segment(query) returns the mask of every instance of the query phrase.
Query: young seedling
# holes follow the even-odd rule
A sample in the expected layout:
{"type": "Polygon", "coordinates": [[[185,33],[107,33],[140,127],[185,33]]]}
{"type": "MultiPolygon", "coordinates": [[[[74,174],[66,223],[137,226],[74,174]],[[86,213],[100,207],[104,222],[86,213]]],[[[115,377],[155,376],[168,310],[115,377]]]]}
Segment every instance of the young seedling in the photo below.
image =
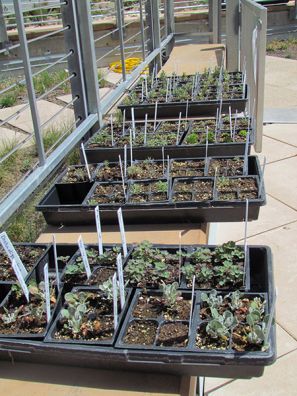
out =
{"type": "Polygon", "coordinates": [[[168,309],[172,311],[175,309],[176,303],[178,299],[181,295],[181,293],[178,289],[178,283],[176,282],[169,284],[168,285],[163,282],[162,281],[161,288],[163,295],[162,299],[163,299],[164,304],[168,309]]]}

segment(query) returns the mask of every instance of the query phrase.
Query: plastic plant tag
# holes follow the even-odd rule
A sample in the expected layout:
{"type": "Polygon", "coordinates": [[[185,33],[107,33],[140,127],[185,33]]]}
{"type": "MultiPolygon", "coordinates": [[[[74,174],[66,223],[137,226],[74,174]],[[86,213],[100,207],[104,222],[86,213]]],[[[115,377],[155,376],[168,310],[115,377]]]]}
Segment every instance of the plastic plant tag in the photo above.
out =
{"type": "Polygon", "coordinates": [[[243,171],[243,175],[245,175],[245,177],[248,173],[248,154],[249,140],[250,132],[248,128],[246,139],[245,145],[244,160],[243,171]]]}
{"type": "Polygon", "coordinates": [[[190,312],[189,323],[189,335],[190,337],[190,333],[192,321],[193,309],[194,301],[195,285],[196,278],[194,274],[192,282],[191,300],[190,312]]]}
{"type": "Polygon", "coordinates": [[[111,113],[110,118],[111,132],[111,136],[112,146],[114,146],[114,136],[113,121],[113,117],[111,113]]]}
{"type": "Polygon", "coordinates": [[[258,190],[258,196],[260,199],[260,195],[261,196],[264,184],[264,174],[266,166],[266,156],[264,156],[263,164],[262,168],[262,172],[259,185],[258,190]]]}
{"type": "Polygon", "coordinates": [[[125,134],[125,125],[126,113],[126,109],[124,109],[123,114],[123,121],[122,132],[122,136],[126,135],[125,134]]]}
{"type": "Polygon", "coordinates": [[[122,212],[122,210],[120,207],[117,212],[118,220],[120,229],[122,244],[123,249],[124,257],[126,257],[128,253],[126,239],[124,224],[122,212]]]}
{"type": "Polygon", "coordinates": [[[119,155],[119,160],[120,170],[121,174],[122,184],[124,195],[126,197],[125,180],[124,177],[123,166],[121,158],[121,155],[119,155]]]}
{"type": "Polygon", "coordinates": [[[87,160],[86,154],[85,152],[84,145],[85,144],[81,143],[81,149],[83,156],[87,172],[89,180],[90,182],[91,180],[91,176],[88,163],[87,160]]]}
{"type": "Polygon", "coordinates": [[[158,99],[155,104],[155,108],[154,119],[154,132],[156,129],[157,116],[158,106],[158,99]]]}
{"type": "Polygon", "coordinates": [[[165,175],[165,150],[163,145],[162,148],[162,159],[163,171],[163,175],[165,175]]]}
{"type": "Polygon", "coordinates": [[[185,117],[185,121],[188,122],[188,115],[189,103],[189,99],[187,99],[186,104],[186,110],[185,117]]]}
{"type": "Polygon", "coordinates": [[[135,119],[134,107],[132,107],[131,112],[132,122],[132,126],[133,138],[135,141],[136,135],[135,119]]]}
{"type": "Polygon", "coordinates": [[[245,218],[244,235],[244,284],[245,286],[246,274],[247,256],[247,232],[248,218],[249,202],[247,198],[246,200],[246,205],[245,218]]]}
{"type": "Polygon", "coordinates": [[[146,146],[147,142],[147,128],[148,118],[148,114],[145,114],[145,120],[144,135],[144,146],[146,146]]]}
{"type": "Polygon", "coordinates": [[[125,143],[124,148],[124,174],[126,178],[127,175],[127,146],[125,143]]]}
{"type": "Polygon", "coordinates": [[[118,254],[117,259],[117,267],[119,283],[120,297],[121,308],[123,309],[125,302],[125,291],[124,284],[123,267],[121,254],[118,254]]]}
{"type": "Polygon", "coordinates": [[[133,164],[133,145],[132,132],[131,127],[129,131],[130,133],[130,155],[131,167],[133,164]]]}
{"type": "Polygon", "coordinates": [[[207,164],[208,152],[208,148],[209,140],[208,142],[209,130],[207,125],[206,130],[206,138],[205,155],[205,161],[204,172],[204,176],[208,175],[207,174],[207,164]]]}
{"type": "Polygon", "coordinates": [[[91,275],[91,271],[86,251],[83,240],[81,234],[78,240],[78,244],[79,248],[82,258],[84,266],[86,271],[87,277],[89,279],[91,275]]]}
{"type": "Polygon", "coordinates": [[[215,200],[215,196],[217,181],[217,166],[215,169],[214,179],[213,188],[213,200],[215,200]]]}
{"type": "Polygon", "coordinates": [[[14,271],[20,285],[26,298],[27,302],[29,302],[29,291],[24,279],[20,270],[14,259],[12,259],[12,267],[14,271]]]}
{"type": "Polygon", "coordinates": [[[103,255],[103,240],[101,226],[100,214],[99,210],[99,206],[96,206],[95,211],[95,217],[97,234],[98,242],[98,250],[100,255],[103,255]]]}
{"type": "Polygon", "coordinates": [[[49,280],[48,263],[44,265],[44,289],[46,306],[46,310],[47,322],[49,323],[51,318],[51,314],[50,299],[50,293],[49,280]]]}
{"type": "Polygon", "coordinates": [[[3,248],[11,261],[14,260],[18,267],[22,275],[22,278],[25,278],[28,274],[28,273],[18,254],[5,231],[0,234],[0,241],[3,248]]]}
{"type": "Polygon", "coordinates": [[[53,246],[54,260],[56,276],[56,283],[58,291],[60,291],[60,278],[58,264],[57,248],[56,243],[56,239],[54,234],[53,233],[52,240],[53,246]]]}
{"type": "Polygon", "coordinates": [[[178,145],[179,141],[180,130],[181,122],[181,115],[182,113],[181,112],[179,113],[178,126],[176,140],[176,145],[178,145]]]}
{"type": "Polygon", "coordinates": [[[270,331],[272,326],[275,313],[276,298],[277,296],[275,291],[275,293],[272,302],[270,310],[269,318],[266,327],[264,343],[264,348],[267,344],[268,346],[268,340],[270,333],[270,331]]]}
{"type": "Polygon", "coordinates": [[[116,331],[116,329],[118,325],[118,306],[117,289],[117,275],[115,272],[112,279],[113,289],[113,305],[114,323],[114,328],[116,331]]]}
{"type": "Polygon", "coordinates": [[[182,262],[181,258],[182,252],[181,246],[182,240],[182,234],[183,233],[179,232],[179,266],[178,271],[179,281],[179,285],[181,281],[181,260],[182,262]]]}

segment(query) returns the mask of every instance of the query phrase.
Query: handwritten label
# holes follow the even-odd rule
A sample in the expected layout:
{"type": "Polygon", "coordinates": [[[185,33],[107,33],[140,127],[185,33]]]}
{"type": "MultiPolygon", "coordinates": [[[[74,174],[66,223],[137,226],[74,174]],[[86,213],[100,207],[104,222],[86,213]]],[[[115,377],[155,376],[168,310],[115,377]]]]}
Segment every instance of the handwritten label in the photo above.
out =
{"type": "Polygon", "coordinates": [[[87,172],[89,180],[91,181],[91,176],[88,163],[87,160],[86,154],[85,152],[84,145],[85,144],[81,143],[81,148],[83,155],[84,160],[87,172]]]}
{"type": "Polygon", "coordinates": [[[189,334],[190,336],[190,331],[192,323],[193,308],[194,302],[195,283],[196,279],[195,274],[193,277],[192,284],[191,301],[190,315],[189,322],[189,334]]]}
{"type": "Polygon", "coordinates": [[[113,305],[114,323],[114,328],[116,331],[116,329],[118,325],[118,310],[117,285],[117,274],[115,273],[112,279],[113,285],[113,305]]]}
{"type": "Polygon", "coordinates": [[[81,254],[84,266],[86,271],[87,277],[89,279],[91,275],[91,272],[89,262],[87,256],[86,250],[83,241],[82,236],[80,236],[78,240],[79,249],[81,254]]]}
{"type": "Polygon", "coordinates": [[[123,309],[125,302],[125,298],[124,281],[123,270],[122,259],[121,254],[118,254],[117,259],[117,267],[119,283],[120,295],[121,308],[123,309]]]}
{"type": "Polygon", "coordinates": [[[50,294],[49,279],[48,266],[48,262],[44,267],[44,276],[45,294],[46,310],[47,322],[49,323],[51,318],[51,314],[50,299],[50,294]]]}
{"type": "Polygon", "coordinates": [[[27,286],[25,282],[21,272],[19,268],[14,259],[12,259],[12,267],[14,271],[20,285],[27,300],[29,303],[29,291],[27,286]]]}
{"type": "Polygon", "coordinates": [[[19,256],[9,238],[6,233],[7,232],[2,232],[0,235],[0,241],[6,253],[11,261],[11,262],[14,260],[18,267],[22,275],[22,278],[25,278],[28,274],[28,273],[21,260],[19,256]]]}
{"type": "Polygon", "coordinates": [[[54,234],[52,238],[53,244],[54,260],[56,276],[56,283],[58,291],[60,291],[60,277],[58,265],[57,249],[56,244],[56,239],[54,234]]]}
{"type": "Polygon", "coordinates": [[[98,241],[98,246],[99,254],[102,255],[103,253],[103,240],[101,228],[101,224],[100,217],[99,208],[100,207],[96,206],[95,211],[95,215],[96,225],[98,241]]]}
{"type": "Polygon", "coordinates": [[[122,244],[123,249],[124,257],[126,257],[128,253],[126,239],[124,224],[122,212],[122,210],[120,207],[117,212],[118,220],[120,229],[122,244]]]}

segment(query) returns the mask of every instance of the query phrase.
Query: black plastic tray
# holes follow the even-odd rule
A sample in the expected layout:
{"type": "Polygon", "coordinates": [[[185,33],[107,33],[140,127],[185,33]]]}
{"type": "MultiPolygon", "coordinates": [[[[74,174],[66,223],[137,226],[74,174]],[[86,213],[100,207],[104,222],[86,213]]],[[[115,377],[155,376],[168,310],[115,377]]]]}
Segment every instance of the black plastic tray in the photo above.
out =
{"type": "MultiPolygon", "coordinates": [[[[191,223],[214,222],[222,222],[245,221],[245,209],[246,205],[245,201],[236,201],[224,202],[215,200],[206,202],[189,202],[176,204],[171,202],[167,203],[148,204],[138,205],[122,205],[123,215],[126,224],[163,223],[191,223]]],[[[36,208],[43,213],[48,224],[59,225],[76,225],[95,224],[94,206],[76,205],[67,204],[62,205],[59,199],[56,187],[54,185],[36,208]]],[[[115,224],[118,222],[117,213],[118,205],[101,205],[101,221],[105,224],[115,224]]],[[[249,221],[258,219],[260,207],[266,204],[265,192],[264,187],[259,198],[249,201],[249,221]]],[[[261,177],[261,170],[257,156],[251,156],[249,159],[249,176],[261,177]]]]}
{"type": "MultiPolygon", "coordinates": [[[[207,101],[194,101],[188,102],[188,107],[186,102],[177,103],[179,102],[159,103],[158,105],[157,114],[157,118],[163,119],[164,118],[178,118],[180,113],[182,117],[192,117],[215,116],[218,108],[220,107],[220,101],[216,100],[211,100],[207,101]]],[[[125,110],[127,119],[131,121],[131,109],[134,108],[135,119],[144,119],[147,113],[149,118],[152,119],[155,117],[155,103],[149,104],[121,105],[117,106],[122,112],[125,110]]],[[[245,111],[247,100],[247,87],[246,85],[245,93],[245,97],[241,99],[233,99],[223,100],[222,105],[222,113],[229,113],[230,106],[233,114],[236,111],[241,112],[245,111]]]]}
{"type": "MultiPolygon", "coordinates": [[[[8,340],[0,339],[0,359],[11,361],[12,357],[16,361],[96,368],[122,370],[163,373],[168,373],[176,375],[184,375],[229,378],[241,378],[246,379],[263,375],[264,367],[273,363],[276,358],[276,347],[275,326],[273,324],[270,337],[271,347],[266,355],[261,353],[254,358],[249,354],[229,356],[220,352],[215,353],[189,352],[185,353],[178,351],[159,351],[116,349],[111,347],[45,343],[40,341],[24,340],[8,340]]],[[[271,249],[265,246],[250,246],[251,267],[253,274],[251,281],[251,292],[260,293],[267,293],[270,305],[275,292],[273,274],[271,249]]]]}
{"type": "MultiPolygon", "coordinates": [[[[206,144],[188,145],[183,145],[183,142],[189,130],[186,130],[181,139],[179,145],[171,146],[164,146],[164,152],[166,159],[168,154],[172,158],[180,158],[203,157],[206,152],[206,144]]],[[[120,154],[123,161],[124,155],[124,147],[106,147],[90,148],[87,141],[84,146],[88,162],[94,163],[106,160],[111,161],[118,161],[120,154]]],[[[208,143],[208,156],[237,156],[245,154],[245,143],[233,142],[228,143],[208,143]]],[[[162,147],[133,147],[133,159],[145,159],[149,157],[156,159],[162,159],[162,147]]],[[[248,150],[249,155],[251,147],[254,143],[254,134],[252,130],[248,150]]],[[[128,146],[128,158],[130,158],[130,151],[128,146]]]]}

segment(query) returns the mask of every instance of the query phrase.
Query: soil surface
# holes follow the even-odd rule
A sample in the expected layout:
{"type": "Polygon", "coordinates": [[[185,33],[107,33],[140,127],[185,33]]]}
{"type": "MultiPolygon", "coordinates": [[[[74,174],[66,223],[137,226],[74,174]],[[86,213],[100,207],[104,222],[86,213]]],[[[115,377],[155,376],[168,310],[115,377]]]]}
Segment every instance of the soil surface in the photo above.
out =
{"type": "Polygon", "coordinates": [[[200,349],[219,350],[224,350],[228,349],[229,345],[229,338],[227,337],[216,339],[213,338],[207,334],[206,329],[207,323],[203,323],[198,327],[197,331],[196,342],[196,347],[200,349]]]}
{"type": "Polygon", "coordinates": [[[158,327],[158,323],[154,321],[138,320],[139,321],[134,321],[129,324],[126,334],[123,339],[124,343],[129,344],[149,345],[153,345],[156,338],[157,331],[158,327]]]}
{"type": "Polygon", "coordinates": [[[179,347],[183,347],[187,346],[188,342],[188,336],[189,330],[188,325],[180,322],[173,322],[171,323],[166,323],[161,325],[158,336],[157,341],[157,345],[162,346],[179,347]]]}
{"type": "MultiPolygon", "coordinates": [[[[27,271],[30,272],[45,251],[45,248],[37,247],[35,248],[23,246],[14,246],[17,252],[27,271]]],[[[0,252],[0,281],[16,281],[16,277],[13,269],[11,265],[11,261],[10,260],[3,249],[1,247],[0,252]]]]}

